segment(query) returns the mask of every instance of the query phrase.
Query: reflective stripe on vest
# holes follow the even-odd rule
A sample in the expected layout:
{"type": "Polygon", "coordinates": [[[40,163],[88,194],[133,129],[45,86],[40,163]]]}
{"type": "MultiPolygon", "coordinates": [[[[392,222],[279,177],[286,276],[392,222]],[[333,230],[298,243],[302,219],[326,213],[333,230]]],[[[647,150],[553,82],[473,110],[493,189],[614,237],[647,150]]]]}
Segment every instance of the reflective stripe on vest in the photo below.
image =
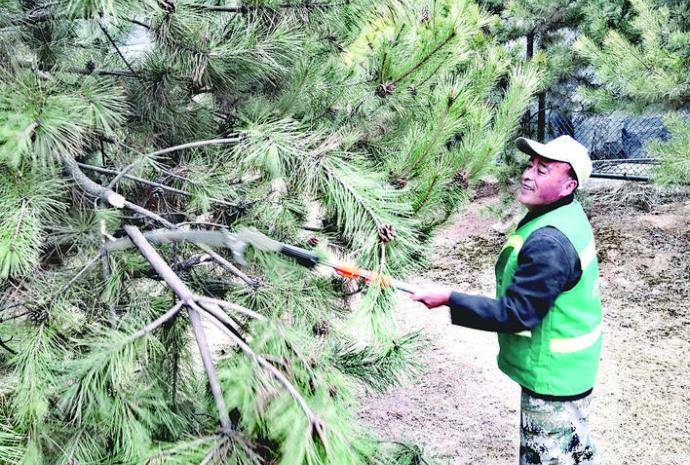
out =
{"type": "Polygon", "coordinates": [[[581,268],[583,272],[596,256],[595,246],[594,239],[578,254],[580,260],[581,268]]]}
{"type": "Polygon", "coordinates": [[[511,247],[513,247],[516,253],[518,253],[524,243],[524,241],[522,237],[518,235],[511,235],[504,245],[503,248],[504,249],[511,247]]]}
{"type": "MultiPolygon", "coordinates": [[[[601,323],[596,328],[589,333],[581,336],[570,338],[555,338],[550,340],[550,351],[558,353],[570,353],[579,351],[590,347],[597,342],[601,334],[602,330],[601,323]]],[[[532,337],[531,331],[528,330],[517,332],[512,335],[530,338],[532,337]]]]}
{"type": "Polygon", "coordinates": [[[599,324],[590,332],[581,336],[570,338],[555,338],[550,340],[550,351],[557,353],[571,353],[580,351],[590,347],[596,343],[601,335],[602,329],[601,324],[599,324]]]}

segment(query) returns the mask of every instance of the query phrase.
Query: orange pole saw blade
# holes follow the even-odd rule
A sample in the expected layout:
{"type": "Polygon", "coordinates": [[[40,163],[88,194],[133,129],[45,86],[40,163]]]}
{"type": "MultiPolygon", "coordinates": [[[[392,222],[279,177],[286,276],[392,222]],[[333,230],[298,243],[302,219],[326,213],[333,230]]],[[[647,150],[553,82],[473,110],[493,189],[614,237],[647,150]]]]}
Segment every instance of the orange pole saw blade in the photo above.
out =
{"type": "Polygon", "coordinates": [[[339,275],[347,279],[363,279],[368,283],[378,280],[382,287],[397,287],[393,280],[388,276],[377,273],[367,270],[363,270],[352,264],[338,264],[336,265],[330,265],[339,275]]]}

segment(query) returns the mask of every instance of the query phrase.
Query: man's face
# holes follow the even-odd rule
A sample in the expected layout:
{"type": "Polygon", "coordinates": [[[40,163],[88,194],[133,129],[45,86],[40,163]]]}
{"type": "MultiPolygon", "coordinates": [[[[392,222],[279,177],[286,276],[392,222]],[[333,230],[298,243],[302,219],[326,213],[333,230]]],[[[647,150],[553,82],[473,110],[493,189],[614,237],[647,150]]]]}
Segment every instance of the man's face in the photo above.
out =
{"type": "Polygon", "coordinates": [[[531,210],[540,206],[552,203],[568,195],[574,191],[577,186],[577,182],[569,176],[570,165],[568,163],[550,160],[539,156],[532,156],[528,165],[521,175],[520,184],[520,188],[517,196],[517,200],[531,210]]]}

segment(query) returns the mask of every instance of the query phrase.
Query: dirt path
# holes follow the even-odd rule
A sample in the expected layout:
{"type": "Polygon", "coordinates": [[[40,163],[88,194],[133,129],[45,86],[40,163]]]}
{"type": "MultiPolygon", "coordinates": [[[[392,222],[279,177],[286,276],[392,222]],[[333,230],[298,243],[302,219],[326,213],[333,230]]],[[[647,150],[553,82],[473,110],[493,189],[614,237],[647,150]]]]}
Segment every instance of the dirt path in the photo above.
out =
{"type": "MultiPolygon", "coordinates": [[[[595,229],[601,270],[601,293],[604,306],[605,339],[601,365],[593,401],[593,434],[600,450],[603,464],[686,465],[690,463],[690,250],[690,201],[682,199],[660,204],[655,193],[647,190],[642,193],[626,189],[616,192],[607,187],[592,192],[584,201],[595,229]]],[[[495,335],[450,325],[447,311],[426,309],[401,297],[396,317],[402,331],[421,330],[432,342],[422,355],[426,371],[420,377],[386,394],[366,398],[359,416],[385,439],[410,441],[423,447],[427,455],[441,463],[456,464],[517,464],[520,389],[496,368],[495,359],[498,349],[495,335]]],[[[441,283],[462,291],[490,296],[493,292],[493,261],[504,237],[490,229],[494,219],[466,212],[438,235],[436,265],[419,281],[441,283]]]]}

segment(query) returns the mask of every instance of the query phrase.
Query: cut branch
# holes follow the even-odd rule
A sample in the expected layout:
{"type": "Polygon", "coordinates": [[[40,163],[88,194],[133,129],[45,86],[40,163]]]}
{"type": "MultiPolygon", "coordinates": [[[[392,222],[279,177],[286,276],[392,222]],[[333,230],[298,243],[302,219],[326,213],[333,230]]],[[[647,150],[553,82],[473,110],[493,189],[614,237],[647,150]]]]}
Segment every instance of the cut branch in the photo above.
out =
{"type": "MultiPolygon", "coordinates": [[[[178,230],[178,226],[155,213],[129,201],[119,194],[94,182],[83,173],[75,160],[69,157],[64,160],[65,170],[72,176],[79,186],[87,192],[99,198],[107,201],[117,208],[121,208],[125,207],[144,216],[154,220],[171,230],[178,230]]],[[[227,260],[204,244],[197,244],[202,250],[208,254],[218,263],[233,274],[241,279],[248,285],[253,286],[256,282],[227,260]]]]}
{"type": "MultiPolygon", "coordinates": [[[[197,244],[204,244],[219,247],[233,248],[234,247],[232,234],[226,232],[220,231],[170,229],[157,229],[144,233],[146,240],[154,244],[185,242],[189,242],[197,244]]],[[[123,237],[116,240],[105,243],[103,247],[108,251],[115,251],[128,249],[134,246],[133,242],[127,237],[123,237]]]]}
{"type": "Polygon", "coordinates": [[[70,157],[65,157],[63,164],[66,172],[71,175],[77,184],[86,192],[108,202],[111,205],[119,209],[126,207],[131,210],[156,221],[171,229],[177,229],[176,225],[157,214],[127,200],[121,195],[109,189],[98,184],[86,176],[81,170],[75,160],[70,157]]]}
{"type": "MultiPolygon", "coordinates": [[[[176,224],[173,228],[156,230],[145,233],[145,237],[153,243],[184,242],[188,242],[193,243],[199,247],[219,264],[244,281],[247,285],[252,286],[255,284],[255,280],[245,274],[226,259],[208,247],[211,246],[227,248],[232,250],[235,256],[239,261],[242,246],[234,236],[230,233],[222,231],[190,230],[183,230],[178,228],[176,224]]],[[[132,242],[126,238],[122,238],[104,244],[104,249],[108,251],[123,250],[132,247],[132,242]]]]}

